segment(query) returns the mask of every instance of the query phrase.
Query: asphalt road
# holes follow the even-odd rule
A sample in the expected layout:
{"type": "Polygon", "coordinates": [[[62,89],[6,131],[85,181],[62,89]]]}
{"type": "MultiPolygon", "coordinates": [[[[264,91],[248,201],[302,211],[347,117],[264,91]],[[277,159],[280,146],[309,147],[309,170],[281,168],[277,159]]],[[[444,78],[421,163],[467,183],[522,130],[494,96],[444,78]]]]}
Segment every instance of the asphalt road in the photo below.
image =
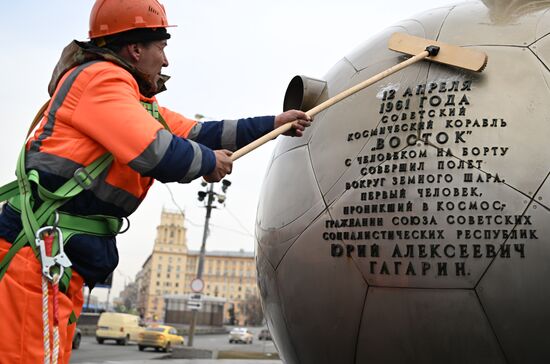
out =
{"type": "MultiPolygon", "coordinates": [[[[125,346],[118,345],[113,341],[107,341],[103,344],[98,344],[94,337],[87,336],[82,338],[81,345],[79,349],[73,351],[70,363],[106,363],[110,361],[132,361],[158,359],[164,357],[167,353],[157,352],[150,348],[140,353],[135,343],[131,343],[125,346]]],[[[260,328],[251,328],[254,335],[254,340],[253,344],[229,344],[227,334],[219,335],[196,335],[194,338],[194,347],[197,348],[222,351],[243,351],[254,352],[275,353],[276,349],[272,341],[266,341],[257,339],[260,328]]]]}
{"type": "Polygon", "coordinates": [[[222,335],[200,335],[194,337],[194,347],[204,349],[223,351],[242,351],[253,352],[272,353],[276,353],[277,351],[272,341],[268,340],[258,340],[258,334],[261,328],[252,328],[251,330],[255,336],[252,344],[235,344],[237,343],[229,344],[228,334],[222,335]]]}
{"type": "Polygon", "coordinates": [[[113,341],[107,341],[103,344],[98,344],[95,339],[95,337],[86,336],[82,338],[81,344],[79,349],[73,350],[70,363],[104,363],[110,361],[120,361],[147,360],[160,358],[166,355],[165,353],[157,352],[151,349],[140,352],[136,344],[131,343],[125,346],[118,345],[113,341]]]}

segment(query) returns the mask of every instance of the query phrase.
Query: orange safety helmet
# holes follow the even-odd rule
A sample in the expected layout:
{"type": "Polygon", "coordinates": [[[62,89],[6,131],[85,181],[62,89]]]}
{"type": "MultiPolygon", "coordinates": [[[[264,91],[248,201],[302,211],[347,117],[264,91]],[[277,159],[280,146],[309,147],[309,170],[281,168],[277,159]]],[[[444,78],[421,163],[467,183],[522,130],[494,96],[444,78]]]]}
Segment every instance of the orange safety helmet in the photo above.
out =
{"type": "Polygon", "coordinates": [[[168,25],[166,13],[163,5],[156,0],[96,0],[90,15],[90,23],[89,38],[92,39],[115,34],[134,29],[143,28],[163,28],[175,26],[176,25],[168,25]]]}

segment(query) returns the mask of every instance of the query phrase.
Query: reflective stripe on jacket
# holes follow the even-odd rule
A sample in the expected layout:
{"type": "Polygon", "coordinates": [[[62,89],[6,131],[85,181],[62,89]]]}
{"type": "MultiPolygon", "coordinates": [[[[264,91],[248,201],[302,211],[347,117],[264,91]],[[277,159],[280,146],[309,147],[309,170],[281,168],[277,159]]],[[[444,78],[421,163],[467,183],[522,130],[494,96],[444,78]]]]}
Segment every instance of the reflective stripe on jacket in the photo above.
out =
{"type": "MultiPolygon", "coordinates": [[[[59,210],[78,215],[107,215],[119,217],[128,216],[137,208],[155,179],[165,182],[186,182],[211,172],[216,164],[213,149],[238,149],[272,130],[274,122],[273,116],[199,123],[162,107],[157,109],[170,128],[170,133],[142,106],[141,102],[156,102],[156,98],[147,98],[141,95],[136,80],[127,70],[111,62],[99,60],[77,66],[66,73],[58,84],[52,99],[37,130],[27,143],[26,168],[38,170],[41,185],[52,192],[64,184],[78,168],[88,165],[106,152],[110,152],[115,158],[111,167],[100,176],[89,190],[85,190],[65,203],[59,210]]],[[[92,287],[107,277],[115,268],[118,263],[118,255],[114,237],[103,237],[77,233],[67,245],[65,251],[72,262],[75,271],[82,275],[88,285],[92,287]]],[[[12,243],[22,228],[20,215],[7,205],[0,214],[0,236],[12,243]]],[[[40,202],[37,194],[34,190],[36,205],[40,202]]]]}
{"type": "MultiPolygon", "coordinates": [[[[134,211],[142,200],[155,177],[167,182],[172,181],[186,182],[209,172],[214,168],[215,160],[212,150],[193,141],[175,137],[145,110],[140,101],[157,101],[140,96],[138,85],[131,74],[113,63],[100,61],[82,65],[69,72],[63,77],[40,126],[28,143],[26,167],[63,179],[70,178],[77,168],[89,164],[107,151],[113,154],[115,160],[107,173],[98,180],[91,190],[94,196],[103,202],[114,205],[115,215],[127,215],[134,211]],[[177,164],[163,167],[169,171],[156,169],[168,153],[176,154],[177,164]]],[[[176,136],[186,137],[198,123],[173,112],[168,112],[163,108],[158,109],[176,136]]],[[[57,181],[50,181],[54,186],[57,181]]]]}

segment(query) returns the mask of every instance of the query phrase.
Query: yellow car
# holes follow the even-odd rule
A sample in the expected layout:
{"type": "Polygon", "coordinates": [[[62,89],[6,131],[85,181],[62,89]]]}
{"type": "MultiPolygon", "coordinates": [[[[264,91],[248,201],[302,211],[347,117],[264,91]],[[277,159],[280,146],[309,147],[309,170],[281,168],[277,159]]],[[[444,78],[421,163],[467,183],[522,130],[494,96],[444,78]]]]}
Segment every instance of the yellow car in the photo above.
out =
{"type": "Polygon", "coordinates": [[[137,341],[139,350],[142,351],[146,348],[149,347],[155,348],[155,350],[162,350],[166,352],[171,351],[172,347],[179,345],[184,345],[184,337],[177,335],[177,331],[174,327],[154,324],[147,327],[144,332],[140,333],[137,341]]]}

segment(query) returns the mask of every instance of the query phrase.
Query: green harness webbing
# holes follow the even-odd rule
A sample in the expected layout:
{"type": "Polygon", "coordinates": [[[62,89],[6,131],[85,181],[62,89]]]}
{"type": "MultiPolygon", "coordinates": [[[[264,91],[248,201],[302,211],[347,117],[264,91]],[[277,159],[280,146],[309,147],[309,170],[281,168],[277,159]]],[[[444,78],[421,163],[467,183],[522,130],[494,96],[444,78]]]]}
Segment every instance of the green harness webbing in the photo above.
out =
{"type": "Polygon", "coordinates": [[[142,101],[141,102],[142,106],[161,124],[162,124],[165,129],[169,131],[171,131],[170,127],[168,125],[165,120],[160,113],[158,109],[158,104],[155,102],[150,103],[142,101]]]}
{"type": "MultiPolygon", "coordinates": [[[[23,228],[0,263],[0,280],[2,279],[15,255],[22,247],[29,245],[39,260],[40,254],[36,245],[36,232],[45,225],[56,226],[62,230],[65,244],[76,234],[89,234],[101,236],[113,236],[118,234],[122,226],[122,220],[118,218],[104,215],[80,216],[57,211],[64,203],[84,190],[90,188],[95,180],[112,162],[114,158],[110,153],[106,153],[87,166],[77,169],[72,178],[68,180],[54,192],[48,190],[40,185],[39,174],[36,170],[30,170],[27,174],[25,166],[25,158],[26,150],[24,145],[20,153],[16,169],[17,180],[0,187],[0,202],[8,200],[9,206],[20,213],[23,228]],[[43,202],[37,210],[33,210],[34,204],[31,186],[31,182],[36,185],[39,197],[43,202]]],[[[152,103],[141,102],[145,109],[168,130],[170,129],[159,111],[156,102],[152,103]]],[[[60,288],[63,292],[67,291],[72,274],[72,269],[65,268],[59,283],[60,288]]],[[[56,238],[52,251],[52,256],[59,252],[59,243],[56,238]]],[[[72,312],[69,321],[69,325],[77,320],[77,316],[72,312]]],[[[45,107],[43,106],[37,117],[42,114],[45,107]]],[[[36,123],[36,117],[31,130],[36,123]]]]}
{"type": "MultiPolygon", "coordinates": [[[[19,157],[16,173],[18,179],[0,188],[1,201],[8,199],[10,206],[20,213],[23,229],[18,235],[9,250],[0,263],[0,281],[6,272],[11,260],[20,249],[29,244],[38,258],[39,254],[35,242],[35,233],[38,229],[46,224],[53,225],[56,210],[71,198],[75,196],[83,190],[90,187],[93,182],[111,163],[113,159],[111,153],[106,153],[87,167],[79,169],[72,178],[54,192],[49,191],[40,185],[38,173],[33,169],[27,174],[24,167],[25,147],[23,147],[19,157]],[[44,202],[37,210],[33,211],[32,191],[30,186],[31,182],[36,184],[39,195],[44,202]],[[13,188],[14,182],[18,184],[18,190],[13,188]]],[[[76,233],[85,233],[97,235],[116,235],[120,229],[121,225],[120,219],[107,216],[100,216],[82,217],[63,213],[59,213],[58,226],[64,230],[64,244],[76,233]]],[[[67,290],[71,274],[70,269],[65,269],[66,274],[61,278],[60,287],[63,291],[67,290]]],[[[56,243],[51,255],[56,254],[59,249],[56,243]]]]}
{"type": "MultiPolygon", "coordinates": [[[[34,232],[45,224],[51,225],[55,222],[64,234],[63,244],[67,243],[74,234],[83,233],[98,235],[116,235],[120,230],[122,223],[120,219],[108,216],[88,216],[84,217],[58,212],[58,221],[54,221],[56,210],[71,198],[92,185],[93,181],[112,163],[113,158],[111,154],[107,152],[88,166],[77,170],[72,178],[66,182],[54,192],[49,191],[39,184],[39,175],[34,169],[27,174],[24,167],[25,153],[25,146],[22,147],[16,170],[16,175],[18,179],[0,188],[0,201],[5,201],[9,199],[9,205],[20,213],[23,228],[0,263],[0,281],[7,270],[12,259],[20,249],[29,244],[39,260],[39,254],[35,241],[36,237],[34,232]],[[43,202],[36,212],[33,212],[32,192],[30,186],[31,182],[36,184],[39,195],[43,202]]],[[[65,268],[58,284],[61,291],[66,292],[69,286],[73,271],[69,268],[65,268]]],[[[73,310],[70,315],[68,324],[76,323],[77,317],[73,310]]],[[[56,254],[59,249],[58,240],[52,250],[52,255],[56,254]]]]}

